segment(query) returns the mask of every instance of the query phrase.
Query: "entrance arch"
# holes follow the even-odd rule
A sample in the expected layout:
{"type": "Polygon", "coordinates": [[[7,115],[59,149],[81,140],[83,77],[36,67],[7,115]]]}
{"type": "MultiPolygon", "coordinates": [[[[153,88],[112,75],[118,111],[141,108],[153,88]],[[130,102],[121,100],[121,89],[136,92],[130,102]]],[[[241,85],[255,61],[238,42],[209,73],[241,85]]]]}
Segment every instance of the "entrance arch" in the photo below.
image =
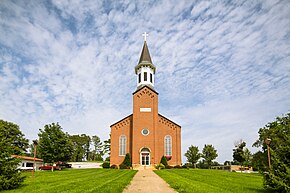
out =
{"type": "Polygon", "coordinates": [[[150,164],[150,150],[147,148],[142,148],[140,152],[140,165],[145,166],[149,166],[150,164]]]}

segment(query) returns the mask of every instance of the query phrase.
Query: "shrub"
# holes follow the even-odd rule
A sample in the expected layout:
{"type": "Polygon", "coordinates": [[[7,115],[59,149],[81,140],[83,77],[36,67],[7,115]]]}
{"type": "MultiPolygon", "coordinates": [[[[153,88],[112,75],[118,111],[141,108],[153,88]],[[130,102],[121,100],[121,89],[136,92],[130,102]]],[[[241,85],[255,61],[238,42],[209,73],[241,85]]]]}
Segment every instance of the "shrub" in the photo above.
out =
{"type": "Polygon", "coordinates": [[[161,169],[165,169],[165,166],[161,163],[157,166],[161,169]]]}
{"type": "Polygon", "coordinates": [[[166,167],[168,165],[167,160],[165,157],[166,156],[162,156],[160,163],[161,163],[166,167]]]}
{"type": "Polygon", "coordinates": [[[126,165],[122,163],[122,164],[119,165],[119,168],[122,169],[130,169],[130,166],[126,166],[126,165]]]}
{"type": "Polygon", "coordinates": [[[189,167],[185,164],[181,166],[183,167],[181,168],[185,168],[185,169],[189,167]]]}
{"type": "Polygon", "coordinates": [[[110,162],[104,162],[102,165],[103,168],[110,168],[110,162]]]}
{"type": "Polygon", "coordinates": [[[172,166],[168,165],[164,167],[167,169],[172,169],[174,167],[172,166]]]}
{"type": "MultiPolygon", "coordinates": [[[[127,153],[124,159],[124,160],[120,166],[123,164],[123,165],[128,167],[129,168],[132,167],[131,157],[129,153],[127,153]]],[[[127,169],[127,168],[123,168],[126,169],[127,169]]]]}
{"type": "Polygon", "coordinates": [[[114,164],[113,165],[112,164],[110,168],[113,169],[118,169],[118,166],[114,164]]]}

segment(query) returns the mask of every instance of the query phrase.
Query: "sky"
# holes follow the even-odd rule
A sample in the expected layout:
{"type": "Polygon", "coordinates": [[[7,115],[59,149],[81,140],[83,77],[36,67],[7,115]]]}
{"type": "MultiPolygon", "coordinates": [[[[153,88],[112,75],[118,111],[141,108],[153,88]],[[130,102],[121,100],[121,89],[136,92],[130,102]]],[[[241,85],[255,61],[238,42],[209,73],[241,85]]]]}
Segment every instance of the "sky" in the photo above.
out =
{"type": "Polygon", "coordinates": [[[62,0],[40,1],[0,0],[0,119],[16,123],[29,140],[37,139],[38,130],[53,122],[59,122],[65,132],[76,134],[98,135],[102,140],[109,139],[110,125],[132,113],[132,94],[137,88],[137,78],[133,70],[138,62],[143,44],[143,33],[148,32],[147,42],[153,63],[157,68],[155,76],[155,89],[159,94],[159,113],[167,117],[182,126],[182,156],[185,163],[184,154],[190,145],[198,146],[201,151],[205,144],[212,144],[218,151],[217,161],[222,163],[226,160],[232,160],[232,154],[235,142],[243,139],[252,152],[258,151],[252,145],[258,137],[258,129],[290,111],[290,1],[286,0],[224,1],[220,0],[202,1],[173,0],[153,1],[126,1],[62,0]]]}

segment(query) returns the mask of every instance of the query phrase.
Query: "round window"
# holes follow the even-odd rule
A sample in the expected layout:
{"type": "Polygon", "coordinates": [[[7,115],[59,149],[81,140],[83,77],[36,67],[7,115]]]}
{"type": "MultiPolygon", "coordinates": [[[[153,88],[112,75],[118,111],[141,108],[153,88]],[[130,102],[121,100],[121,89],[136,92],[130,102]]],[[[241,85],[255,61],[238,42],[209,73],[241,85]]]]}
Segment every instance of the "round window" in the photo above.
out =
{"type": "Polygon", "coordinates": [[[145,127],[142,131],[142,134],[146,136],[147,135],[149,134],[149,130],[146,128],[145,127]]]}

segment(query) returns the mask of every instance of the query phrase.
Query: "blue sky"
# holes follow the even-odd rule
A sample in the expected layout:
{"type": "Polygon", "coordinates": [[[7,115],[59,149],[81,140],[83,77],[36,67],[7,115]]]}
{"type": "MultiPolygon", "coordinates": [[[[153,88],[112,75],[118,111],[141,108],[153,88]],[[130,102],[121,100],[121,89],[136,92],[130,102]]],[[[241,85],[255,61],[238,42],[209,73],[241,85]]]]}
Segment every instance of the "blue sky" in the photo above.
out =
{"type": "Polygon", "coordinates": [[[159,112],[182,126],[182,155],[191,144],[198,145],[201,150],[205,144],[213,144],[218,151],[219,156],[216,160],[222,163],[226,160],[232,160],[232,150],[236,141],[244,139],[252,152],[258,151],[251,146],[258,136],[258,129],[290,109],[290,2],[286,0],[278,1],[271,0],[243,1],[135,1],[42,1],[25,1],[1,0],[0,8],[0,118],[18,124],[28,139],[35,139],[40,128],[51,122],[59,122],[65,131],[71,134],[80,134],[99,135],[103,141],[108,138],[111,124],[132,113],[132,94],[136,88],[136,77],[134,67],[138,61],[143,44],[142,32],[150,33],[147,40],[153,62],[157,69],[155,79],[155,88],[159,93],[159,112]]]}

